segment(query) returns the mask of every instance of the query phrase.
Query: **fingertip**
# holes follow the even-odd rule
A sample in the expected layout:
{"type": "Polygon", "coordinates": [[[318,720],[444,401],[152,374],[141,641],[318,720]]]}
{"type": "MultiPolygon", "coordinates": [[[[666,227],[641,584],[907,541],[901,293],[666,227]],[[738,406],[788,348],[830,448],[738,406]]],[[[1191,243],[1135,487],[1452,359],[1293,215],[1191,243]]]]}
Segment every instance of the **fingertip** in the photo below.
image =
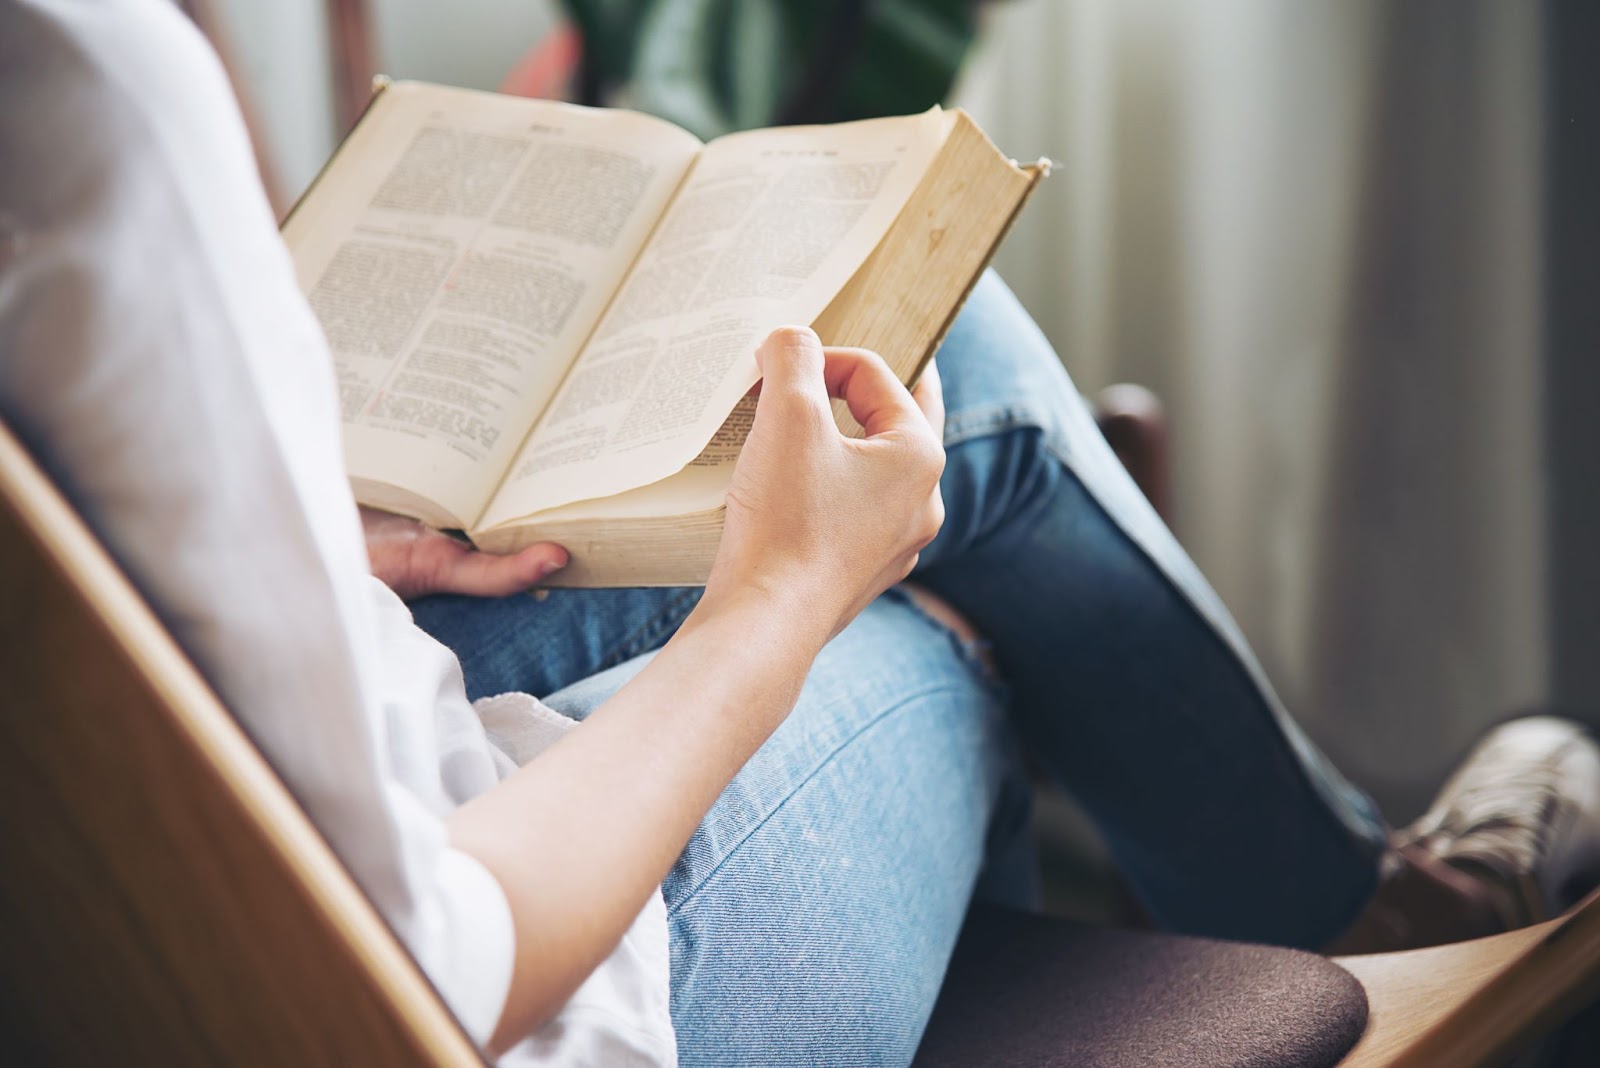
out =
{"type": "Polygon", "coordinates": [[[537,578],[543,578],[564,568],[570,561],[570,555],[563,547],[552,543],[546,543],[535,547],[539,552],[540,559],[537,568],[537,578]]]}
{"type": "Polygon", "coordinates": [[[784,325],[776,328],[769,333],[757,350],[756,355],[758,366],[764,374],[768,371],[767,362],[775,356],[803,354],[813,350],[821,352],[820,338],[807,326],[784,325]]]}
{"type": "Polygon", "coordinates": [[[768,343],[783,346],[811,346],[822,347],[818,336],[809,326],[793,325],[777,326],[768,336],[768,343]]]}

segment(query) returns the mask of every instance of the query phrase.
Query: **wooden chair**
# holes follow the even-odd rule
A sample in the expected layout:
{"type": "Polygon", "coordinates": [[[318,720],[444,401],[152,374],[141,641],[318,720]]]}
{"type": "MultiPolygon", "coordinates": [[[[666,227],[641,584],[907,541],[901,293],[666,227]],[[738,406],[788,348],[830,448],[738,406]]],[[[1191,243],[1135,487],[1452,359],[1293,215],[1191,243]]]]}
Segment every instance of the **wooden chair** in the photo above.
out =
{"type": "Polygon", "coordinates": [[[480,1065],[474,1047],[283,786],[114,564],[8,431],[0,427],[0,674],[6,704],[0,725],[0,1047],[5,1063],[480,1065]]]}
{"type": "MultiPolygon", "coordinates": [[[[0,727],[0,1047],[9,1063],[479,1065],[479,1054],[284,787],[82,523],[11,435],[0,426],[0,679],[7,702],[0,727]]],[[[1593,897],[1568,915],[1535,927],[1471,943],[1341,961],[1364,987],[1371,1014],[1365,1033],[1342,1063],[1353,1066],[1491,1065],[1600,992],[1600,898],[1593,897]]],[[[976,1055],[930,1062],[977,1064],[1021,1027],[1049,1027],[1054,1012],[1019,1023],[1006,985],[1017,945],[1050,963],[1070,962],[1087,936],[1060,921],[1011,916],[1000,936],[967,934],[981,952],[959,952],[932,1028],[976,1055]]],[[[1115,964],[1187,940],[1200,948],[1227,946],[1146,933],[1099,932],[1113,966],[1069,988],[1034,987],[1049,1005],[1081,1002],[1092,986],[1121,982],[1115,964]]],[[[1209,1030],[1226,1029],[1227,1004],[1209,1030]]]]}
{"type": "MultiPolygon", "coordinates": [[[[0,867],[0,1060],[21,1064],[482,1065],[483,1059],[282,784],[109,558],[11,435],[0,425],[0,867]]],[[[1592,898],[1565,917],[1533,928],[1458,946],[1341,961],[1365,989],[1366,1027],[1354,1049],[1321,1062],[1355,1066],[1492,1065],[1600,992],[1600,900],[1592,898]]],[[[1023,1042],[1036,1064],[1094,1063],[1094,1054],[1068,1062],[1050,1044],[1072,1040],[1060,1008],[1144,994],[1138,963],[1153,953],[1271,967],[1305,955],[1133,932],[1095,932],[1056,920],[977,910],[969,922],[919,1059],[924,1063],[1009,1063],[1002,1051],[1023,1042]],[[1100,954],[1092,975],[1072,968],[1089,948],[1100,954]]],[[[1167,485],[1161,420],[1144,395],[1124,394],[1112,401],[1101,425],[1145,492],[1165,512],[1167,485]]],[[[333,0],[327,5],[341,125],[348,123],[365,99],[372,65],[366,0],[333,0]]],[[[1105,1033],[1103,1052],[1126,1064],[1128,1043],[1172,1025],[1160,1006],[1105,1033]]],[[[1239,1004],[1213,998],[1202,1007],[1200,1031],[1225,1039],[1239,1004]]],[[[208,0],[181,3],[217,41],[219,22],[208,0]]],[[[1302,968],[1336,994],[1345,972],[1302,968]]],[[[1278,1008],[1271,979],[1257,984],[1256,1007],[1278,1008]]],[[[1169,969],[1162,988],[1189,994],[1196,984],[1169,969]]],[[[265,176],[283,207],[262,137],[256,137],[265,176]]]]}

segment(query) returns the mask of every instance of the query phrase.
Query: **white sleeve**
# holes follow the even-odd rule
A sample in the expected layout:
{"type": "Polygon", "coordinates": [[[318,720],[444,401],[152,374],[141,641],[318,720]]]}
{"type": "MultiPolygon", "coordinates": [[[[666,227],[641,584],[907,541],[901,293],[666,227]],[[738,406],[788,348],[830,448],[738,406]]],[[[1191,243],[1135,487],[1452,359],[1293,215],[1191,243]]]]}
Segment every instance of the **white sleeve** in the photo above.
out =
{"type": "Polygon", "coordinates": [[[414,924],[411,945],[418,961],[467,1031],[480,1046],[486,1045],[498,1022],[512,976],[514,961],[511,914],[505,897],[495,877],[476,859],[458,850],[447,848],[437,851],[428,894],[420,904],[422,914],[414,924]]]}
{"type": "MultiPolygon", "coordinates": [[[[446,788],[427,707],[418,715],[394,689],[357,516],[343,474],[332,366],[322,336],[299,291],[264,197],[230,89],[214,55],[190,25],[163,0],[7,0],[0,8],[0,280],[0,415],[38,456],[286,782],[477,1040],[487,1038],[500,1013],[511,975],[513,931],[505,898],[489,872],[449,847],[442,818],[464,795],[495,781],[493,759],[465,730],[451,759],[469,770],[446,788]]],[[[454,723],[466,699],[447,656],[430,685],[410,690],[421,702],[443,698],[454,723]]]]}

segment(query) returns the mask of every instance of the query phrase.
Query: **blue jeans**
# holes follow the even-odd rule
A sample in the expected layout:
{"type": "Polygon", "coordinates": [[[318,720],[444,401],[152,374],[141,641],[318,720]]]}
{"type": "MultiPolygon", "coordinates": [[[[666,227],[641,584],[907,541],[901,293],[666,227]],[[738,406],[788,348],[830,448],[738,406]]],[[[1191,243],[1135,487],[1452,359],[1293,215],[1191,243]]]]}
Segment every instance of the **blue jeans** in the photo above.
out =
{"type": "MultiPolygon", "coordinates": [[[[673,1009],[684,1064],[896,1064],[910,1060],[971,897],[1025,900],[1030,890],[1024,753],[1061,783],[1092,817],[1145,908],[1167,929],[1309,947],[1326,943],[1357,915],[1373,889],[1384,827],[1371,802],[1339,776],[1287,718],[1228,614],[1110,452],[1048,343],[997,277],[982,280],[937,356],[948,405],[945,527],[923,554],[916,579],[966,614],[990,643],[1000,677],[897,590],[882,596],[820,654],[794,712],[721,795],[663,885],[671,923],[673,1009]]],[[[581,719],[636,672],[695,605],[699,590],[557,590],[494,601],[436,597],[414,605],[419,623],[460,654],[473,696],[515,689],[542,695],[556,709],[581,719]]]]}

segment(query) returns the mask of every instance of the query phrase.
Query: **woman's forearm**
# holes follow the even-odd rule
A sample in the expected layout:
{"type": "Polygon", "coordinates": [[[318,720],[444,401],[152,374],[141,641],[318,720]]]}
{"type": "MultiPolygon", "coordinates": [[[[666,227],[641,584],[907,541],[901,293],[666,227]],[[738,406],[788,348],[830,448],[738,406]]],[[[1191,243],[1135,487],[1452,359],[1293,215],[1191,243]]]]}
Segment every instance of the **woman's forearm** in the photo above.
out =
{"type": "Polygon", "coordinates": [[[688,621],[643,671],[554,747],[451,816],[451,840],[495,874],[510,904],[516,936],[515,974],[493,1045],[500,1050],[551,1016],[616,945],[724,787],[791,710],[817,651],[875,596],[907,575],[943,520],[938,485],[943,459],[936,371],[924,374],[918,399],[911,396],[879,357],[861,350],[823,350],[814,332],[782,327],[757,350],[763,388],[727,494],[723,533],[704,597],[688,621]],[[842,397],[865,433],[859,440],[839,433],[829,397],[842,397]]]}
{"type": "Polygon", "coordinates": [[[704,603],[646,668],[551,749],[451,815],[451,842],[483,863],[498,879],[510,904],[516,940],[515,974],[493,1045],[501,1050],[553,1015],[620,940],[724,787],[793,707],[809,666],[827,635],[824,624],[808,625],[803,612],[752,593],[737,603],[704,603]]]}

